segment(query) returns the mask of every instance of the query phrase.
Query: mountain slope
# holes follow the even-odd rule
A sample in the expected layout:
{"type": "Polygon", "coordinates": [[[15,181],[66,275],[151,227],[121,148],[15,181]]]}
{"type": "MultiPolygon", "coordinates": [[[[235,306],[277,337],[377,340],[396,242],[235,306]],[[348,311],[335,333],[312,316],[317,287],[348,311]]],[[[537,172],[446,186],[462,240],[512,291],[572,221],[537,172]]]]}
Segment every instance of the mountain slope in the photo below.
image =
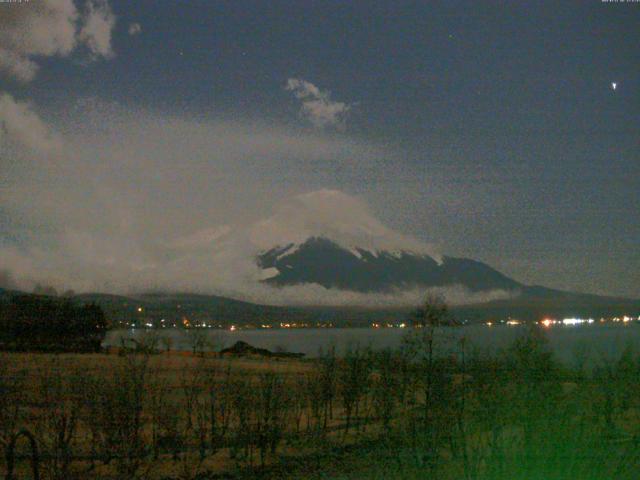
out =
{"type": "Polygon", "coordinates": [[[313,237],[298,245],[290,244],[284,247],[276,247],[258,256],[257,261],[259,266],[271,274],[264,281],[270,284],[280,286],[315,283],[324,287],[361,292],[391,292],[395,290],[461,285],[473,292],[488,290],[517,290],[523,285],[509,278],[485,264],[470,259],[443,257],[440,263],[428,255],[404,251],[369,250],[358,247],[348,249],[329,239],[321,237],[313,237]]]}

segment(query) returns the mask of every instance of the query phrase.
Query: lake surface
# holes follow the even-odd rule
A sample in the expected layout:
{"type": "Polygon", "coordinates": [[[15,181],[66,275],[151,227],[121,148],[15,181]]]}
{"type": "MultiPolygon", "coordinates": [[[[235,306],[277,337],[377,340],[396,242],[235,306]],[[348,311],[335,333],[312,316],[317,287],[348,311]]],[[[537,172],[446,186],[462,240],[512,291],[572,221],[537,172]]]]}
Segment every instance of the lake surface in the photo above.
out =
{"type": "MultiPolygon", "coordinates": [[[[254,346],[276,351],[304,352],[310,358],[334,346],[338,354],[343,354],[348,348],[357,346],[375,349],[396,348],[402,344],[402,339],[411,330],[396,328],[377,329],[363,328],[346,328],[342,329],[304,329],[242,330],[234,331],[211,329],[188,330],[174,329],[150,330],[139,329],[110,331],[104,342],[104,346],[119,346],[122,339],[143,340],[152,336],[170,337],[172,350],[190,350],[195,335],[206,338],[206,350],[219,350],[241,340],[254,346]]],[[[627,324],[601,324],[574,326],[556,326],[543,330],[553,351],[560,360],[568,364],[574,364],[582,355],[590,363],[617,359],[628,346],[640,352],[640,322],[631,322],[627,324]]],[[[470,350],[495,351],[510,345],[516,338],[527,333],[529,327],[500,325],[489,327],[482,324],[462,327],[440,329],[438,333],[444,349],[454,348],[458,340],[465,338],[470,350]]]]}

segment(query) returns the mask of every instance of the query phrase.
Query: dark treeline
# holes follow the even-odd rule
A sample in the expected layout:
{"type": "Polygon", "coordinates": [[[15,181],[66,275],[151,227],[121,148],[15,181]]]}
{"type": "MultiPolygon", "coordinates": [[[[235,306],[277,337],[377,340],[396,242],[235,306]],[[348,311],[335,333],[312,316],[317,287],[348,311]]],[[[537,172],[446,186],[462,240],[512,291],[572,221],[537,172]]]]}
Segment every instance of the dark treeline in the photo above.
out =
{"type": "Polygon", "coordinates": [[[106,321],[102,309],[96,305],[79,305],[68,299],[34,295],[17,295],[5,302],[0,301],[0,348],[4,350],[25,351],[99,351],[106,332],[106,321]]]}

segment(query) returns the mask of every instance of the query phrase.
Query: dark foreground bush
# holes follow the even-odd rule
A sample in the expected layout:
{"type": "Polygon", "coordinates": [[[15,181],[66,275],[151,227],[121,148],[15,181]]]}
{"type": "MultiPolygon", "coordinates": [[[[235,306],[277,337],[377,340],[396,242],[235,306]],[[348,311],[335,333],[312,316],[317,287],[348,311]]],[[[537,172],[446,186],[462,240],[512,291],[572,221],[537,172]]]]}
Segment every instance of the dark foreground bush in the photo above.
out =
{"type": "Polygon", "coordinates": [[[0,349],[11,351],[70,352],[99,352],[106,332],[106,321],[102,309],[96,305],[77,305],[70,300],[34,295],[19,295],[10,299],[8,303],[0,303],[0,349]]]}

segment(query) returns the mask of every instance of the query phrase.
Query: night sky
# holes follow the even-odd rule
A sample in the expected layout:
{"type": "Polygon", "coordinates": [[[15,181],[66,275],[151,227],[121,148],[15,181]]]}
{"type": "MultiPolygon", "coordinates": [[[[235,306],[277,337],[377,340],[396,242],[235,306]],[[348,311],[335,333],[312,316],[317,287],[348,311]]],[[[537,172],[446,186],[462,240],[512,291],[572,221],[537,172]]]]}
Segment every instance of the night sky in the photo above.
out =
{"type": "MultiPolygon", "coordinates": [[[[81,35],[71,50],[28,56],[40,66],[32,79],[19,78],[3,59],[4,46],[0,32],[0,93],[9,95],[0,106],[0,188],[1,269],[16,282],[36,279],[38,271],[50,272],[42,281],[74,283],[59,271],[78,272],[82,255],[97,257],[125,277],[120,250],[143,263],[158,254],[154,242],[211,227],[261,218],[289,196],[329,188],[362,199],[388,227],[438,246],[444,253],[482,260],[521,282],[594,293],[640,297],[640,3],[606,3],[599,0],[535,2],[408,2],[122,1],[94,2],[113,18],[107,53],[102,30],[96,29],[95,45],[81,35]],[[27,106],[57,144],[35,153],[24,146],[30,140],[13,127],[15,104],[27,106]],[[253,133],[265,136],[251,148],[244,139],[253,133]],[[82,254],[74,255],[71,231],[82,254]]],[[[22,5],[0,4],[0,22],[11,22],[12,14],[22,5]]],[[[78,13],[89,7],[76,1],[78,13]]]]}

